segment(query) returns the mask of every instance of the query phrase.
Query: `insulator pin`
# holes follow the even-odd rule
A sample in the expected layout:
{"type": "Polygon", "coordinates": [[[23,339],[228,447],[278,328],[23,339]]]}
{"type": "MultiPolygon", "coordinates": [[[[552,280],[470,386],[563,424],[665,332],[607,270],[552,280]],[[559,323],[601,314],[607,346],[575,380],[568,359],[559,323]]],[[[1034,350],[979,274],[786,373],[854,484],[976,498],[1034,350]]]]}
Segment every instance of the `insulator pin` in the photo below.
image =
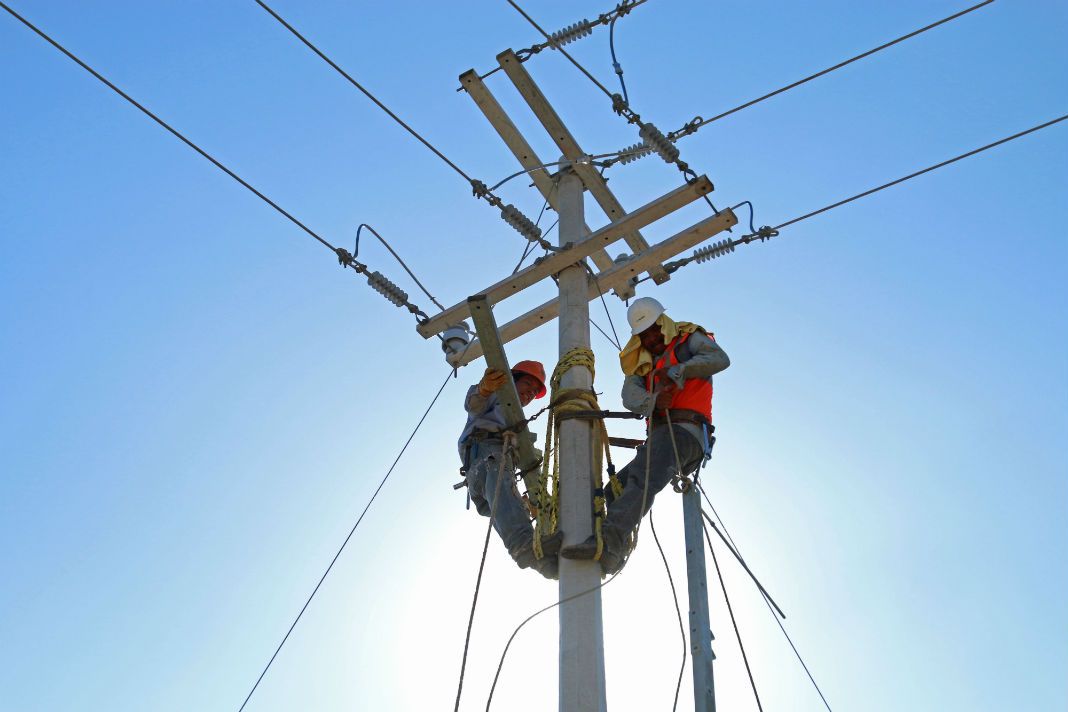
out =
{"type": "Polygon", "coordinates": [[[592,30],[591,23],[586,19],[583,20],[550,34],[549,45],[555,48],[568,44],[591,34],[592,30]]]}
{"type": "Polygon", "coordinates": [[[627,147],[618,152],[619,158],[619,163],[623,165],[640,159],[653,153],[653,148],[643,141],[627,147]]]}
{"type": "Polygon", "coordinates": [[[708,261],[735,251],[735,247],[730,239],[724,239],[713,244],[697,250],[693,254],[693,259],[698,263],[708,261]]]}
{"type": "Polygon", "coordinates": [[[399,307],[406,306],[408,299],[407,293],[405,292],[378,271],[376,271],[368,275],[367,280],[369,285],[382,294],[390,301],[399,307]]]}
{"type": "Polygon", "coordinates": [[[501,216],[506,222],[527,239],[532,242],[536,242],[540,241],[542,232],[540,227],[536,225],[527,217],[523,214],[513,204],[509,204],[501,209],[501,216]]]}
{"type": "Polygon", "coordinates": [[[678,159],[679,151],[677,147],[658,130],[655,126],[650,123],[642,123],[639,133],[640,137],[668,163],[673,163],[678,159]]]}

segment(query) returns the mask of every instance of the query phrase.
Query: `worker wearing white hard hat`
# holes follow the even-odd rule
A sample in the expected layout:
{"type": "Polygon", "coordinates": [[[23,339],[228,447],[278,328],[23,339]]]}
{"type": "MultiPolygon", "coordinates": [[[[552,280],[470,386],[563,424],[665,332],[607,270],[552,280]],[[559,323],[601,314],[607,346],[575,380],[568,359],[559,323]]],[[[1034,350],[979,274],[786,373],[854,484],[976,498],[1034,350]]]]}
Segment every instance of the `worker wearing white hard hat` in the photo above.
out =
{"type": "MultiPolygon", "coordinates": [[[[675,478],[694,473],[709,450],[712,430],[711,418],[712,376],[730,366],[729,358],[710,333],[699,325],[670,319],[660,301],[649,297],[635,299],[626,313],[633,334],[620,355],[620,363],[625,375],[621,398],[625,407],[648,418],[648,438],[638,449],[634,460],[619,471],[617,478],[622,487],[618,495],[606,488],[607,515],[602,525],[603,545],[599,559],[604,573],[613,574],[621,568],[629,552],[632,532],[652,505],[655,495],[675,478]]],[[[559,556],[576,559],[591,559],[597,556],[598,545],[594,535],[585,541],[562,549],[559,556]]]]}

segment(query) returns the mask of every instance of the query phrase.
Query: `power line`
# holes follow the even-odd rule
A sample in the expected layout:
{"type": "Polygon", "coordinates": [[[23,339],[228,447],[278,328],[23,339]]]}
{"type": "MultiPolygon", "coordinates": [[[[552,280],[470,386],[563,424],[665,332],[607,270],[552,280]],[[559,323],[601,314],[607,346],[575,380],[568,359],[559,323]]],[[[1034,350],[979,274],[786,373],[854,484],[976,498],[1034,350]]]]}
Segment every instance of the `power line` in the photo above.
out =
{"type": "Polygon", "coordinates": [[[448,383],[449,379],[455,374],[455,370],[451,370],[412,432],[355,523],[298,614],[237,712],[242,712],[255,691],[314,597],[351,538],[377,496],[383,487],[404,453],[448,383]]]}
{"type": "Polygon", "coordinates": [[[469,182],[473,181],[467,174],[409,126],[373,95],[301,34],[261,0],[254,0],[258,4],[315,53],[364,94],[388,115],[469,182]]]}
{"type": "Polygon", "coordinates": [[[791,89],[861,59],[871,55],[905,40],[994,2],[994,0],[985,1],[903,36],[882,45],[810,76],[720,114],[709,119],[703,119],[699,116],[678,130],[668,134],[667,138],[672,141],[693,133],[703,126],[791,89]]]}
{"type": "Polygon", "coordinates": [[[968,152],[872,189],[778,225],[771,229],[776,231],[780,229],[858,199],[944,166],[1010,141],[1068,119],[1068,114],[982,147],[968,152]]]}
{"type": "MultiPolygon", "coordinates": [[[[778,235],[780,229],[861,198],[976,154],[1068,119],[1068,114],[981,147],[895,180],[780,224],[774,227],[764,226],[736,239],[726,239],[704,248],[695,251],[692,256],[664,264],[669,274],[694,261],[702,262],[733,252],[735,247],[758,240],[762,242],[778,235]]],[[[747,204],[752,208],[752,204],[747,200],[733,207],[735,209],[747,204]]],[[[749,225],[753,229],[752,212],[749,225]]],[[[645,281],[649,276],[639,279],[638,283],[645,281]]]]}
{"type": "Polygon", "coordinates": [[[299,227],[312,237],[334,252],[339,250],[285,210],[187,138],[112,83],[37,27],[21,16],[1,0],[0,6],[10,14],[71,59],[88,72],[190,147],[299,227]]]}
{"type": "Polygon", "coordinates": [[[484,198],[493,206],[504,209],[503,201],[498,197],[480,181],[471,177],[394,113],[358,82],[272,9],[261,0],[254,0],[259,5],[310,49],[391,117],[395,121],[417,139],[461,176],[472,186],[474,195],[479,198],[484,198]]]}

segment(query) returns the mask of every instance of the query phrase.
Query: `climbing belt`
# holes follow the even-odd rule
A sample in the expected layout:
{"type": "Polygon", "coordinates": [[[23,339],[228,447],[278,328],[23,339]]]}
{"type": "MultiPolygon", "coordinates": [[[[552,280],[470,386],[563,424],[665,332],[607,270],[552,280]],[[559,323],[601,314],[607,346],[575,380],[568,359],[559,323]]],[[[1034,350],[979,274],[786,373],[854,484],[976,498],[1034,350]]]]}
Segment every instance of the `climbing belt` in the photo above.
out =
{"type": "MultiPolygon", "coordinates": [[[[558,362],[550,379],[550,401],[546,432],[546,451],[535,490],[531,495],[537,509],[535,524],[534,549],[536,558],[542,558],[541,538],[555,532],[558,527],[559,487],[559,463],[558,450],[560,419],[556,416],[580,411],[599,410],[595,392],[582,389],[560,389],[561,378],[571,367],[582,366],[588,368],[593,379],[595,373],[593,352],[589,348],[577,347],[567,352],[558,362]]],[[[623,492],[612,465],[607,432],[603,419],[597,418],[595,428],[598,445],[595,449],[593,472],[597,480],[594,501],[594,529],[598,544],[597,556],[599,560],[603,546],[602,535],[602,523],[606,515],[606,506],[603,492],[602,465],[607,460],[610,483],[615,497],[623,492]]]]}

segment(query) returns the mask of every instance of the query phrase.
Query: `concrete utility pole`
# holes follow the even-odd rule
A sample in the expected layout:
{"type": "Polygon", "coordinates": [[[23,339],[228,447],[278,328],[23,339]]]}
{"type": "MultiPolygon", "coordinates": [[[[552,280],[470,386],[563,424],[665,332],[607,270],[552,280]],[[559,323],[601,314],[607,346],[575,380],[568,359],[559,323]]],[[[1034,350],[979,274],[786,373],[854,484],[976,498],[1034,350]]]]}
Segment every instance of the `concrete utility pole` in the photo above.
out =
{"type": "MultiPolygon", "coordinates": [[[[559,567],[559,596],[562,603],[559,609],[559,712],[607,712],[606,704],[602,609],[599,562],[561,559],[559,567]],[[571,600],[565,600],[587,591],[592,591],[571,600]]],[[[565,536],[564,545],[582,542],[592,534],[593,519],[591,506],[593,457],[593,428],[589,420],[569,419],[560,424],[559,444],[560,470],[559,525],[565,536]]],[[[561,357],[575,347],[590,347],[588,276],[583,261],[563,269],[559,274],[559,353],[561,357]]],[[[582,180],[572,171],[564,168],[559,177],[559,241],[561,246],[579,241],[585,234],[582,180]]],[[[575,366],[561,375],[561,388],[591,389],[594,380],[587,367],[575,366]]]]}

